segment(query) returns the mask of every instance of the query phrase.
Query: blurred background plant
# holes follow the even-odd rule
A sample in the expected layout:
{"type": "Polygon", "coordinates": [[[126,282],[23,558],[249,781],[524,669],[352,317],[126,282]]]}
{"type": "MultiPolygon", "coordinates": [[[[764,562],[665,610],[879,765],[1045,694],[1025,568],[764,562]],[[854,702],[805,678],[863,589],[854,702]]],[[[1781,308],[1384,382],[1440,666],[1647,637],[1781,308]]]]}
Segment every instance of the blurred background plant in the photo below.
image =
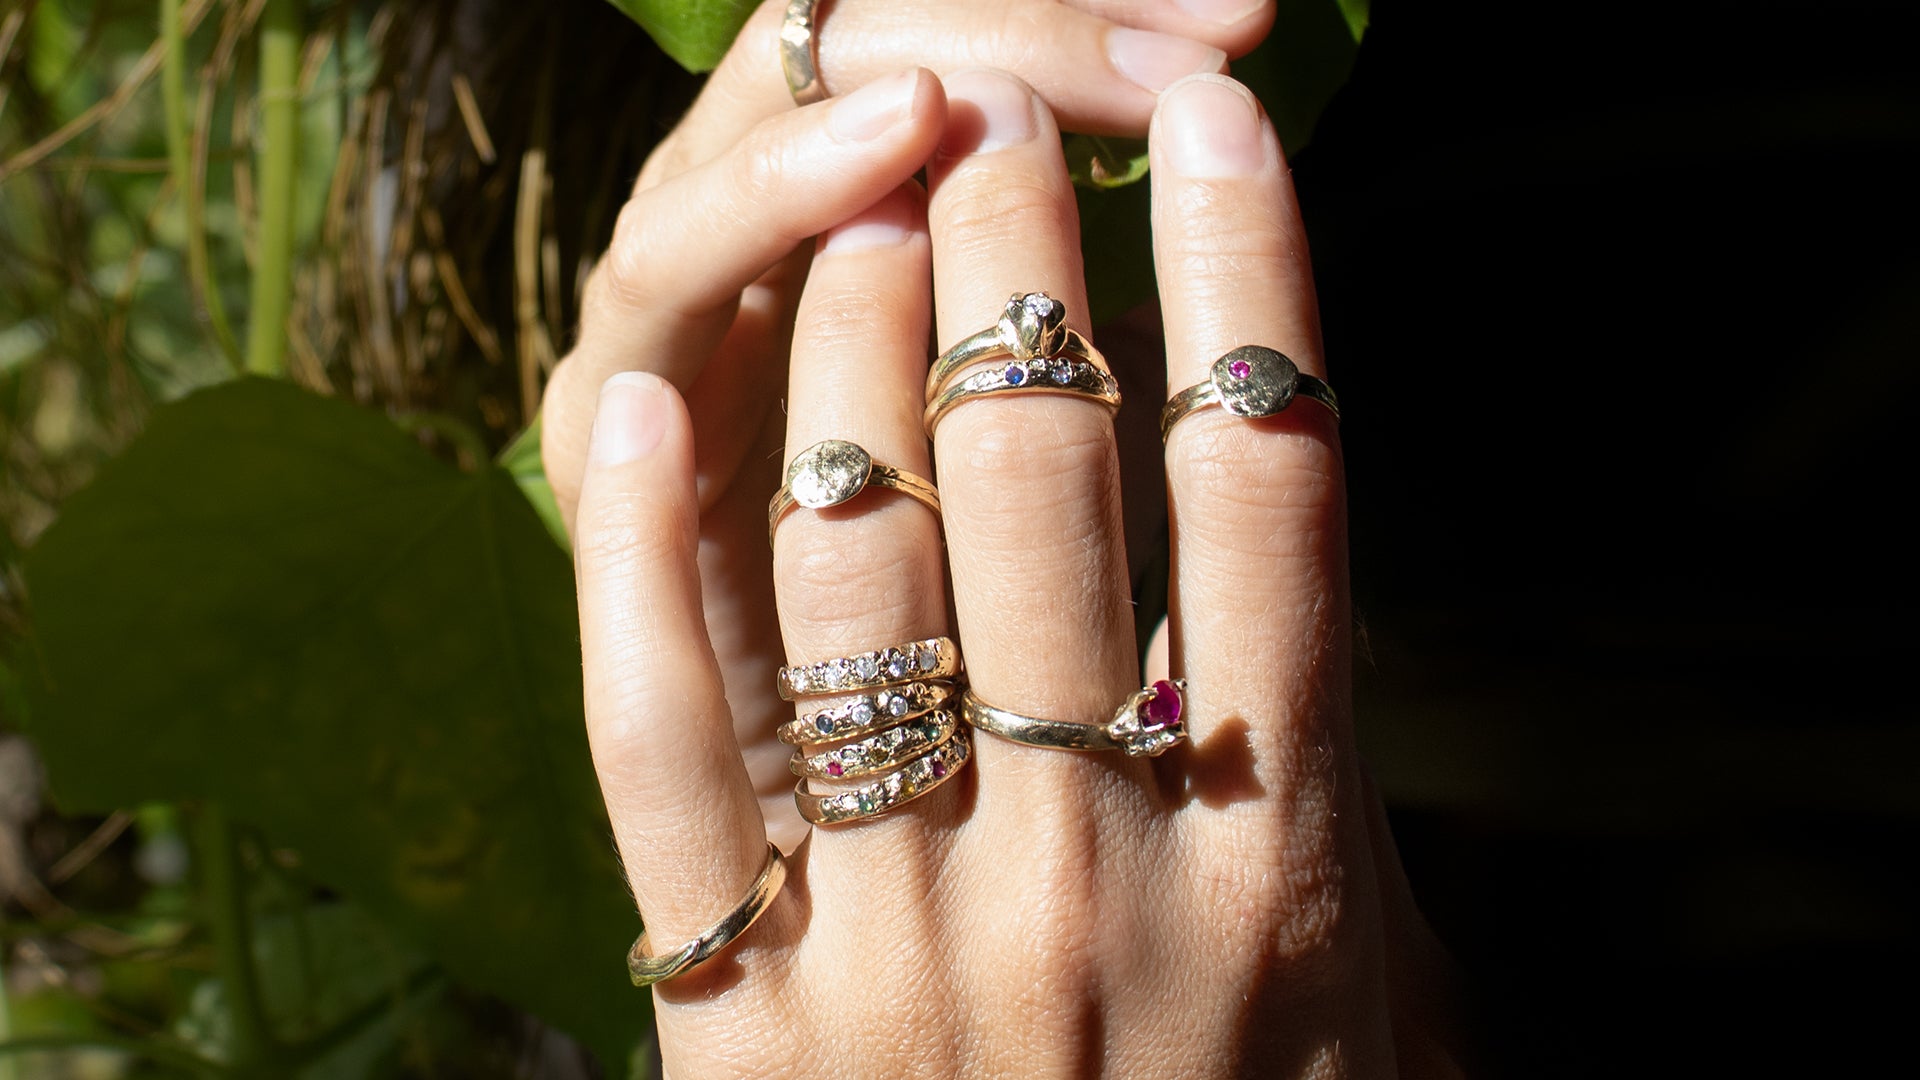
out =
{"type": "MultiPolygon", "coordinates": [[[[617,960],[637,927],[615,868],[582,737],[570,577],[538,466],[538,394],[570,334],[577,292],[648,149],[674,122],[753,4],[744,1],[588,0],[526,6],[502,0],[6,0],[0,11],[0,695],[0,1077],[641,1075],[649,1071],[647,996],[626,988],[617,960]]],[[[1244,69],[1295,146],[1349,71],[1366,17],[1364,0],[1287,0],[1283,36],[1244,69]]],[[[1140,144],[1076,138],[1069,147],[1087,191],[1088,233],[1117,255],[1090,259],[1111,312],[1147,296],[1144,209],[1140,144]]]]}

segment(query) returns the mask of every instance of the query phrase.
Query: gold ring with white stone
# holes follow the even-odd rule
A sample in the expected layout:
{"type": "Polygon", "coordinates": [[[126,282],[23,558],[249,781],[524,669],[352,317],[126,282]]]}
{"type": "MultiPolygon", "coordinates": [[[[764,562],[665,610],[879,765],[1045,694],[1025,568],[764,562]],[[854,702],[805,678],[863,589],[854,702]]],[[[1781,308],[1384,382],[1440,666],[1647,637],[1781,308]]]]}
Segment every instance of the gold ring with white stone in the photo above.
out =
{"type": "Polygon", "coordinates": [[[830,824],[873,817],[886,813],[928,793],[958,774],[971,758],[971,743],[965,731],[960,730],[944,743],[878,780],[849,790],[819,793],[808,790],[809,781],[803,778],[795,784],[796,805],[804,819],[815,825],[830,824]]]}
{"type": "Polygon", "coordinates": [[[942,636],[903,643],[885,648],[808,663],[780,667],[776,677],[776,689],[783,700],[791,701],[802,697],[850,693],[903,685],[917,681],[948,679],[960,670],[960,657],[956,644],[949,638],[942,636]]]}
{"type": "Polygon", "coordinates": [[[893,489],[914,498],[939,515],[942,507],[935,487],[921,477],[875,461],[862,446],[842,440],[824,440],[799,453],[789,465],[785,481],[770,502],[768,513],[769,543],[781,519],[796,506],[817,509],[844,504],[869,486],[893,489]]]}
{"type": "Polygon", "coordinates": [[[1177,422],[1198,409],[1218,404],[1233,415],[1249,418],[1271,417],[1285,410],[1296,397],[1311,399],[1330,411],[1337,423],[1340,417],[1338,400],[1330,386],[1320,378],[1300,372],[1292,359],[1273,349],[1249,344],[1235,348],[1218,358],[1212,365],[1209,378],[1172,396],[1162,409],[1160,424],[1164,444],[1177,422]]]}
{"type": "Polygon", "coordinates": [[[1013,393],[1035,393],[1074,396],[1098,403],[1115,414],[1121,406],[1121,395],[1116,379],[1102,367],[1061,354],[1053,357],[1028,361],[1010,361],[1006,365],[976,372],[950,385],[928,403],[923,413],[923,427],[930,440],[942,418],[958,405],[982,396],[1013,393]]]}
{"type": "Polygon", "coordinates": [[[795,775],[814,779],[851,781],[875,775],[900,766],[947,742],[958,728],[957,716],[949,709],[939,709],[836,748],[808,755],[796,749],[789,762],[790,771],[795,775]]]}
{"type": "Polygon", "coordinates": [[[923,715],[947,703],[955,692],[953,681],[927,679],[879,689],[829,708],[806,714],[782,724],[775,731],[781,742],[794,746],[818,745],[858,738],[923,715]]]}
{"type": "Polygon", "coordinates": [[[818,71],[818,45],[816,32],[818,0],[788,0],[780,34],[780,49],[783,72],[795,105],[805,106],[825,100],[828,96],[818,71]]]}
{"type": "Polygon", "coordinates": [[[1065,306],[1041,291],[1012,295],[995,325],[961,340],[934,361],[926,378],[924,396],[930,402],[964,369],[973,364],[1004,357],[1020,364],[1060,356],[1069,356],[1108,372],[1105,360],[1081,334],[1065,325],[1065,306]]]}

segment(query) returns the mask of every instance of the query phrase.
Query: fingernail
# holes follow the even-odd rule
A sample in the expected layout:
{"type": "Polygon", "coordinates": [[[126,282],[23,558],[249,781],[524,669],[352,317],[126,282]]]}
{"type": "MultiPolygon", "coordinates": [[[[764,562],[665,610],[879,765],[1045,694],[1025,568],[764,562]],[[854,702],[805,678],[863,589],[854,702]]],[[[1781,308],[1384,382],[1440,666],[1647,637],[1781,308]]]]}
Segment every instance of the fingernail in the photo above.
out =
{"type": "Polygon", "coordinates": [[[836,254],[894,246],[904,243],[913,232],[912,205],[906,197],[891,195],[860,215],[830,230],[822,237],[817,250],[822,254],[836,254]]]}
{"type": "Polygon", "coordinates": [[[919,81],[919,70],[915,69],[878,80],[836,100],[828,119],[829,131],[838,138],[850,141],[866,141],[880,136],[909,115],[919,81]]]}
{"type": "Polygon", "coordinates": [[[1124,27],[1115,27],[1108,32],[1107,46],[1110,62],[1121,75],[1142,88],[1157,93],[1184,77],[1195,74],[1221,72],[1227,56],[1220,50],[1185,38],[1124,27]]]}
{"type": "Polygon", "coordinates": [[[945,79],[949,103],[949,127],[941,149],[948,154],[982,153],[1024,143],[1037,135],[1034,95],[1024,84],[997,72],[978,70],[958,73],[945,79]]]}
{"type": "Polygon", "coordinates": [[[634,461],[652,452],[660,443],[667,416],[666,383],[656,375],[625,371],[610,377],[601,389],[588,452],[589,464],[595,466],[612,466],[634,461]]]}
{"type": "Polygon", "coordinates": [[[1183,82],[1163,95],[1154,122],[1155,137],[1165,141],[1168,162],[1177,175],[1194,178],[1224,178],[1252,176],[1268,161],[1260,116],[1251,98],[1223,79],[1200,77],[1183,82]]]}
{"type": "Polygon", "coordinates": [[[1198,18],[1222,25],[1233,25],[1243,20],[1263,6],[1262,0],[1194,0],[1177,0],[1178,6],[1198,18]]]}

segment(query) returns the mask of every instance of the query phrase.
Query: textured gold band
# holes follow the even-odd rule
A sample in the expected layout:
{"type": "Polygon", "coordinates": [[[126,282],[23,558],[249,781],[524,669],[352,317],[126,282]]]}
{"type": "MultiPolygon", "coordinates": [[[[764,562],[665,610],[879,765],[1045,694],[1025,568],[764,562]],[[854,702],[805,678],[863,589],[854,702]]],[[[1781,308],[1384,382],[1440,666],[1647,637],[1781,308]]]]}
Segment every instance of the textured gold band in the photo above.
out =
{"type": "Polygon", "coordinates": [[[627,960],[631,980],[636,987],[644,987],[673,978],[690,970],[715,955],[745,932],[768,908],[783,886],[786,878],[786,863],[778,848],[769,843],[767,861],[743,900],[722,919],[677,949],[661,955],[650,955],[649,933],[643,930],[630,949],[627,960]]]}
{"type": "Polygon", "coordinates": [[[1089,752],[1119,749],[1131,756],[1157,756],[1186,738],[1184,711],[1185,679],[1157,682],[1135,693],[1119,706],[1106,724],[1100,724],[1046,719],[1019,714],[986,703],[969,688],[961,695],[960,710],[962,719],[972,727],[1021,744],[1049,749],[1089,752]]]}
{"type": "Polygon", "coordinates": [[[786,480],[770,501],[768,511],[768,532],[770,545],[780,520],[795,507],[822,509],[848,502],[870,486],[896,490],[924,504],[938,516],[942,511],[935,486],[921,477],[875,461],[862,446],[842,440],[824,440],[797,454],[787,469],[786,480]]]}
{"type": "Polygon", "coordinates": [[[781,63],[790,94],[797,105],[804,106],[825,100],[828,95],[819,74],[816,29],[818,0],[788,0],[780,34],[781,63]]]}
{"type": "Polygon", "coordinates": [[[1337,423],[1340,417],[1339,403],[1331,387],[1320,378],[1299,372],[1296,364],[1286,355],[1261,346],[1239,346],[1215,360],[1208,379],[1174,394],[1164,406],[1159,421],[1164,444],[1169,439],[1174,425],[1194,411],[1215,404],[1238,416],[1249,418],[1269,417],[1283,411],[1297,398],[1311,399],[1331,411],[1337,423]]]}

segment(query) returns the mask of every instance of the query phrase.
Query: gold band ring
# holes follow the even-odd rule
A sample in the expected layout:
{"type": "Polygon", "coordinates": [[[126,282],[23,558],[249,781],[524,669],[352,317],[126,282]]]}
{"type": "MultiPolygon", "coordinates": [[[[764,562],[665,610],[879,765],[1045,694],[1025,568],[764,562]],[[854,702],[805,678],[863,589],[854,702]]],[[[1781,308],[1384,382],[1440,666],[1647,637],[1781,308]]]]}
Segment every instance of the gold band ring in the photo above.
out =
{"type": "Polygon", "coordinates": [[[828,751],[808,755],[796,750],[789,762],[790,771],[797,776],[825,780],[857,780],[899,767],[948,741],[959,727],[952,710],[940,709],[913,720],[901,722],[881,732],[828,751]]]}
{"type": "Polygon", "coordinates": [[[630,949],[627,960],[631,980],[636,987],[644,987],[673,978],[699,965],[725,948],[749,928],[768,909],[786,880],[786,863],[778,848],[769,842],[767,861],[743,900],[723,918],[677,949],[661,955],[650,955],[649,933],[643,930],[630,949]]]}
{"type": "Polygon", "coordinates": [[[964,731],[957,731],[948,741],[878,781],[854,789],[826,794],[816,794],[807,790],[808,781],[804,778],[796,783],[795,802],[804,819],[815,825],[830,824],[879,816],[926,794],[958,774],[971,758],[971,744],[964,731]]]}
{"type": "Polygon", "coordinates": [[[866,691],[922,680],[950,678],[960,670],[960,659],[957,647],[949,637],[936,637],[823,661],[780,667],[776,679],[778,693],[783,700],[791,701],[801,697],[866,691]]]}
{"type": "Polygon", "coordinates": [[[862,446],[842,440],[823,440],[797,454],[787,469],[785,481],[770,501],[768,512],[769,543],[783,517],[797,506],[817,510],[846,503],[870,486],[892,489],[912,497],[939,515],[942,507],[934,485],[918,476],[875,461],[862,446]]]}
{"type": "Polygon", "coordinates": [[[832,708],[818,711],[781,724],[775,731],[779,741],[794,746],[815,745],[862,737],[892,725],[916,718],[946,703],[954,694],[954,684],[950,681],[922,680],[878,690],[832,708]]]}
{"type": "Polygon", "coordinates": [[[941,419],[959,404],[986,395],[1010,393],[1036,393],[1075,396],[1096,402],[1115,414],[1122,403],[1118,383],[1109,372],[1090,363],[1063,356],[1056,357],[1029,361],[1011,361],[1003,367],[990,369],[971,375],[948,387],[928,403],[923,413],[923,428],[931,440],[941,419]]]}
{"type": "Polygon", "coordinates": [[[805,106],[825,100],[828,96],[818,71],[818,46],[816,34],[818,0],[788,0],[780,34],[780,47],[782,68],[791,95],[796,105],[805,106]]]}
{"type": "Polygon", "coordinates": [[[1065,307],[1043,292],[1013,295],[995,325],[961,340],[937,358],[928,371],[924,394],[931,401],[961,370],[974,363],[1005,357],[1020,362],[1065,355],[1085,361],[1105,371],[1109,370],[1103,358],[1082,335],[1065,325],[1065,307]]]}
{"type": "Polygon", "coordinates": [[[1185,739],[1185,679],[1159,681],[1131,695],[1104,725],[1045,719],[1014,713],[986,703],[970,689],[962,695],[960,706],[961,716],[970,726],[1018,743],[1042,748],[1089,752],[1119,749],[1131,756],[1157,756],[1185,739]]]}
{"type": "Polygon", "coordinates": [[[1229,350],[1212,364],[1209,378],[1172,396],[1162,409],[1160,424],[1164,444],[1177,422],[1198,409],[1217,404],[1236,416],[1251,418],[1271,417],[1286,409],[1297,396],[1312,400],[1329,409],[1337,423],[1340,417],[1338,400],[1330,386],[1320,378],[1299,372],[1297,365],[1288,356],[1270,348],[1248,345],[1229,350]]]}

